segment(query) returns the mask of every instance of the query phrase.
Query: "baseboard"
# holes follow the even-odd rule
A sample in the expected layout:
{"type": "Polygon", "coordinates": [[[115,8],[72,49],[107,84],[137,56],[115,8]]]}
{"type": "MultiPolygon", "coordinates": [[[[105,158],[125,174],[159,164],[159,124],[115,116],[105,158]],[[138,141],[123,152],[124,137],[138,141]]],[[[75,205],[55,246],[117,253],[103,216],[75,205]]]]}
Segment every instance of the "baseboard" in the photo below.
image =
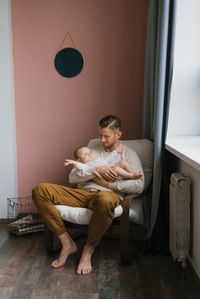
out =
{"type": "Polygon", "coordinates": [[[199,296],[200,299],[200,279],[194,269],[190,261],[187,259],[187,263],[188,271],[190,274],[197,287],[198,292],[199,296]]]}
{"type": "Polygon", "coordinates": [[[6,225],[14,221],[13,219],[5,218],[0,218],[0,225],[3,226],[1,225],[6,225]]]}

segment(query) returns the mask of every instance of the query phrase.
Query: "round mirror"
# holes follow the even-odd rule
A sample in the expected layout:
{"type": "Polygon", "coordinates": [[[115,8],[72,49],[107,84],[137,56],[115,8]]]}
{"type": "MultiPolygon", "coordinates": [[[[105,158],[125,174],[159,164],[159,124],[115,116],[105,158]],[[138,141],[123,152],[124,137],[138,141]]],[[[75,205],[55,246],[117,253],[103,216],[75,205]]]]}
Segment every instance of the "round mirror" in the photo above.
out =
{"type": "Polygon", "coordinates": [[[84,63],[82,55],[79,51],[74,48],[64,48],[56,54],[54,62],[55,67],[59,74],[63,76],[64,77],[69,77],[67,78],[73,77],[77,75],[81,72],[84,63]]]}

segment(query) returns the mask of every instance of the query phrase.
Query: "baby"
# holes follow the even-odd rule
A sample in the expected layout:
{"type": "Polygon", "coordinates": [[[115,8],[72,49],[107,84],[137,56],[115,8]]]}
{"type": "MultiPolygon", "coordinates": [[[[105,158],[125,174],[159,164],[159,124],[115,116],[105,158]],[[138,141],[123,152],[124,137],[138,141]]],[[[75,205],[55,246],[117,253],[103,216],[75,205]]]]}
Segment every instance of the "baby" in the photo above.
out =
{"type": "MultiPolygon", "coordinates": [[[[74,155],[76,160],[65,159],[64,166],[72,165],[76,167],[79,171],[79,175],[81,176],[94,174],[99,177],[100,177],[99,173],[93,169],[96,168],[94,167],[107,165],[113,168],[117,175],[124,179],[139,179],[143,176],[141,172],[137,172],[137,173],[132,170],[129,164],[126,160],[122,160],[117,163],[113,164],[109,164],[109,162],[104,159],[100,158],[100,157],[95,159],[91,151],[88,147],[84,146],[80,146],[82,147],[79,147],[75,150],[74,155]]],[[[123,151],[123,147],[120,145],[119,147],[110,153],[109,160],[112,161],[115,157],[119,156],[117,155],[123,151]]]]}

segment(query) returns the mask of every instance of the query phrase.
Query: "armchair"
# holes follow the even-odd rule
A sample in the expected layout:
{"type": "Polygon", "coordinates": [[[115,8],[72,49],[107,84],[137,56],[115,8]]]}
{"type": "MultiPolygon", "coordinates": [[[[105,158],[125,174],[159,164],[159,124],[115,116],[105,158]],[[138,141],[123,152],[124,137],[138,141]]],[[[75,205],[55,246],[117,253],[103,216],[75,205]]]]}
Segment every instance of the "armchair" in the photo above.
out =
{"type": "MultiPolygon", "coordinates": [[[[129,147],[136,151],[140,158],[143,166],[145,179],[145,185],[144,192],[125,196],[120,205],[116,208],[113,222],[106,235],[112,238],[119,234],[120,240],[120,258],[122,263],[127,265],[131,260],[130,240],[133,235],[136,240],[145,240],[147,237],[147,232],[146,227],[148,220],[148,210],[146,214],[143,203],[145,199],[148,201],[151,194],[151,186],[153,162],[153,144],[150,140],[144,139],[139,139],[137,140],[122,140],[121,144],[129,147]],[[137,236],[134,236],[135,232],[139,232],[137,236]],[[132,228],[133,232],[130,234],[132,228]]],[[[87,232],[87,225],[89,224],[92,213],[92,210],[85,208],[81,208],[58,205],[56,207],[67,226],[69,232],[73,239],[87,232]]],[[[45,235],[45,246],[47,251],[53,251],[58,250],[60,246],[57,238],[46,228],[45,235]]],[[[99,141],[99,139],[92,139],[88,145],[90,148],[94,148],[99,141]]]]}

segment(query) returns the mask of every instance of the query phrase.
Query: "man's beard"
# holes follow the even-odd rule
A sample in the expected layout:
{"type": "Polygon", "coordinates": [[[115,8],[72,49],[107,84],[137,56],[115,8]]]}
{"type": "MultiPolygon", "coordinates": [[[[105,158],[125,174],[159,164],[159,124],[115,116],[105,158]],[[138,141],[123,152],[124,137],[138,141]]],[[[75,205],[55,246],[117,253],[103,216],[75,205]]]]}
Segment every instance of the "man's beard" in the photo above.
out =
{"type": "Polygon", "coordinates": [[[108,149],[108,150],[113,148],[115,146],[116,142],[117,141],[113,142],[112,144],[105,146],[107,145],[103,145],[104,149],[108,149]]]}

